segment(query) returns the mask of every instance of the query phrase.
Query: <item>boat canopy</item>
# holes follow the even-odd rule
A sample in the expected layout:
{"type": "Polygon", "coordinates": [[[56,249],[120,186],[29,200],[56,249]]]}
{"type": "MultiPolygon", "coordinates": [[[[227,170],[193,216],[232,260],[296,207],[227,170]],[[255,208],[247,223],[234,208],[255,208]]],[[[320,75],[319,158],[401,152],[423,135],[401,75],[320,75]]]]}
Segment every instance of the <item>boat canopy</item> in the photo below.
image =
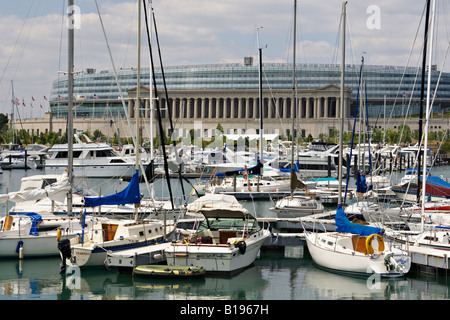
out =
{"type": "Polygon", "coordinates": [[[55,184],[48,185],[44,188],[33,188],[24,190],[20,190],[15,192],[10,192],[6,194],[0,194],[0,203],[4,203],[10,201],[17,203],[29,201],[34,201],[46,198],[59,202],[63,202],[67,196],[67,194],[71,189],[68,178],[67,172],[64,172],[57,180],[55,184]]]}
{"type": "Polygon", "coordinates": [[[127,204],[140,203],[140,202],[139,177],[138,171],[137,169],[131,180],[129,184],[125,189],[120,192],[108,196],[100,197],[85,197],[84,199],[86,207],[94,207],[104,205],[123,205],[127,204]]]}
{"type": "Polygon", "coordinates": [[[345,213],[343,207],[339,206],[336,213],[335,220],[336,227],[336,231],[348,233],[357,234],[364,236],[368,236],[372,234],[381,234],[383,229],[379,228],[350,222],[345,213]]]}
{"type": "Polygon", "coordinates": [[[439,177],[435,176],[428,176],[426,179],[426,193],[432,195],[446,197],[450,197],[450,183],[447,182],[439,177]]]}

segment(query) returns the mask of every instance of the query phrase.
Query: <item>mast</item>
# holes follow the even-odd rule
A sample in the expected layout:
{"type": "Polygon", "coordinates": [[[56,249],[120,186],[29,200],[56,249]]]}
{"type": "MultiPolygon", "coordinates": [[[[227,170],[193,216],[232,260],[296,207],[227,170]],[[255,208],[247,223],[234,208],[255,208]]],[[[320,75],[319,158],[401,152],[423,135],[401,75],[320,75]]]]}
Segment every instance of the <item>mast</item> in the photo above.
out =
{"type": "Polygon", "coordinates": [[[75,13],[73,0],[68,0],[68,22],[73,24],[71,25],[68,24],[68,113],[67,117],[68,127],[67,131],[68,145],[68,176],[70,188],[67,195],[67,213],[69,216],[72,215],[73,211],[72,205],[73,201],[72,196],[73,174],[73,134],[74,136],[73,127],[73,84],[74,62],[74,13],[75,13]]]}
{"type": "Polygon", "coordinates": [[[339,165],[338,172],[339,178],[338,176],[339,181],[338,186],[338,207],[342,207],[342,177],[343,155],[343,147],[344,117],[344,96],[345,74],[345,36],[346,14],[346,8],[347,0],[342,5],[342,46],[341,69],[340,97],[341,102],[340,105],[340,133],[339,156],[339,165]]]}
{"type": "Polygon", "coordinates": [[[294,136],[295,128],[295,122],[297,105],[296,92],[296,18],[297,4],[297,0],[294,0],[294,20],[293,43],[293,71],[292,80],[293,92],[291,116],[292,121],[291,126],[291,177],[290,181],[291,195],[292,195],[295,188],[294,185],[295,168],[294,163],[294,154],[295,134],[294,136]]]}
{"type": "MultiPolygon", "coordinates": [[[[136,161],[135,166],[137,171],[139,171],[140,159],[139,160],[140,154],[140,132],[139,128],[140,118],[140,88],[141,84],[140,80],[141,58],[140,60],[141,50],[141,2],[142,1],[138,0],[138,26],[137,45],[138,49],[137,56],[137,82],[136,101],[135,108],[136,130],[136,147],[135,145],[136,161]]],[[[138,215],[138,204],[135,204],[135,218],[137,221],[138,215]]]]}
{"type": "Polygon", "coordinates": [[[259,55],[259,94],[260,126],[260,134],[259,153],[259,157],[260,163],[263,163],[263,116],[264,116],[263,112],[262,83],[262,49],[259,42],[259,28],[257,28],[258,45],[259,55]]]}
{"type": "Polygon", "coordinates": [[[15,142],[15,130],[14,125],[15,127],[14,110],[16,102],[16,101],[14,93],[14,89],[13,80],[11,80],[12,95],[12,99],[11,101],[12,103],[10,121],[12,122],[10,123],[12,130],[12,144],[16,143],[15,142]]]}
{"type": "MultiPolygon", "coordinates": [[[[430,0],[425,0],[427,1],[426,12],[426,16],[424,30],[424,37],[423,54],[422,65],[421,86],[421,90],[419,118],[419,143],[417,163],[418,163],[417,170],[417,177],[420,177],[421,165],[422,160],[421,151],[421,144],[420,142],[422,138],[423,124],[423,113],[424,95],[425,77],[426,63],[427,49],[428,31],[430,8],[430,0]]],[[[420,182],[417,185],[417,193],[416,195],[418,204],[420,200],[420,182]]]]}
{"type": "MultiPolygon", "coordinates": [[[[426,183],[427,175],[426,171],[427,165],[428,131],[430,104],[431,77],[432,50],[433,42],[434,25],[435,11],[435,0],[433,0],[432,6],[431,25],[429,47],[430,55],[429,53],[428,70],[427,88],[426,107],[426,114],[425,129],[423,149],[424,149],[423,166],[422,191],[423,195],[422,196],[422,207],[421,205],[422,213],[422,217],[421,222],[422,232],[424,229],[424,222],[423,218],[425,214],[424,210],[425,200],[426,183]]],[[[420,183],[420,179],[418,179],[418,186],[420,183]]],[[[418,177],[420,177],[420,172],[418,172],[418,177]]]]}

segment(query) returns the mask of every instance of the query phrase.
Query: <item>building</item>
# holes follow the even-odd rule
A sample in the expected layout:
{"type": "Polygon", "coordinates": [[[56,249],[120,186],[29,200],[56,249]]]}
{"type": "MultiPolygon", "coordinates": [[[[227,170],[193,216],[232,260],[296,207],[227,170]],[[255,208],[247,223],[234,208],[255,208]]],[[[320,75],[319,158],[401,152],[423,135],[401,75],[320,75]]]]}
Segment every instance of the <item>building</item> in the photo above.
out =
{"type": "MultiPolygon", "coordinates": [[[[157,94],[165,130],[169,133],[168,118],[170,113],[176,137],[186,136],[190,129],[195,129],[206,139],[212,136],[219,122],[228,134],[242,134],[251,131],[258,133],[260,125],[259,82],[259,66],[254,65],[251,58],[246,58],[243,64],[198,65],[167,67],[155,70],[157,91],[152,93],[153,99],[157,94]]],[[[346,131],[351,131],[357,103],[361,97],[366,97],[369,122],[380,128],[383,124],[382,118],[390,118],[388,126],[394,128],[403,122],[405,115],[419,114],[421,69],[392,66],[364,66],[364,91],[358,90],[360,79],[360,65],[346,65],[344,111],[346,131]]],[[[113,71],[99,71],[90,69],[74,76],[74,90],[76,101],[74,108],[74,129],[79,130],[100,130],[105,134],[120,131],[122,136],[128,136],[129,128],[124,128],[126,113],[134,122],[134,101],[136,94],[136,69],[117,70],[118,85],[113,71]]],[[[340,95],[340,66],[331,64],[297,64],[296,69],[296,97],[298,102],[295,134],[305,136],[310,134],[314,137],[339,129],[340,95]]],[[[291,118],[293,94],[292,86],[292,64],[263,64],[262,91],[263,125],[265,133],[278,133],[285,138],[291,134],[291,118]]],[[[50,101],[50,112],[42,122],[46,129],[35,122],[31,129],[58,131],[65,130],[65,119],[67,115],[67,77],[61,77],[54,81],[50,101]]],[[[441,73],[433,67],[432,78],[433,89],[439,78],[439,85],[432,111],[439,114],[450,107],[450,73],[441,73]]],[[[151,113],[151,107],[156,102],[150,98],[150,69],[142,69],[141,111],[143,135],[149,137],[151,113]]],[[[439,119],[435,128],[447,128],[446,119],[439,119]]],[[[418,121],[413,119],[411,127],[418,121]]],[[[152,130],[156,135],[156,124],[152,130]]],[[[22,127],[27,128],[26,122],[22,127]]]]}

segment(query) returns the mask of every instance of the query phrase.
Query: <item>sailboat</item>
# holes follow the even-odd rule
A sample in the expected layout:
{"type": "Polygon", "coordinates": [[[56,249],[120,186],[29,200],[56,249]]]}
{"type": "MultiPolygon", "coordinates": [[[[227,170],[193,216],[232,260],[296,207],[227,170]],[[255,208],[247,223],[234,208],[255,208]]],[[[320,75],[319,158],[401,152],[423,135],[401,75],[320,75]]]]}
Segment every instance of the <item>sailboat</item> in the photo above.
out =
{"type": "Polygon", "coordinates": [[[297,112],[296,80],[295,68],[296,62],[296,14],[297,4],[295,1],[294,6],[294,22],[293,45],[293,100],[292,123],[291,159],[290,180],[290,190],[291,194],[276,201],[273,208],[270,209],[277,213],[278,218],[288,218],[301,217],[317,213],[322,213],[324,210],[324,206],[314,197],[307,195],[294,195],[295,189],[306,189],[306,185],[298,179],[296,171],[299,171],[298,159],[296,164],[294,164],[295,128],[295,119],[297,112]]]}
{"type": "MultiPolygon", "coordinates": [[[[82,233],[81,237],[74,239],[61,241],[59,245],[62,261],[61,272],[66,271],[67,264],[74,265],[81,268],[106,266],[107,253],[127,250],[135,248],[145,247],[166,242],[167,239],[171,239],[175,229],[174,225],[167,226],[165,220],[137,219],[137,212],[141,199],[139,187],[139,177],[140,161],[139,152],[136,152],[136,170],[128,186],[123,190],[115,194],[103,197],[85,197],[85,207],[95,207],[105,205],[117,205],[134,204],[136,212],[135,219],[112,219],[95,224],[87,234],[82,233]]],[[[138,0],[138,52],[137,67],[138,73],[137,78],[136,113],[137,117],[136,122],[136,135],[135,140],[136,150],[140,139],[138,126],[139,122],[140,94],[140,62],[141,40],[141,1],[138,0]]]]}
{"type": "MultiPolygon", "coordinates": [[[[0,235],[0,247],[1,245],[0,257],[16,257],[23,258],[32,257],[55,256],[59,255],[58,246],[58,242],[64,240],[69,240],[76,237],[82,229],[79,218],[73,216],[72,207],[73,161],[73,137],[69,133],[68,138],[69,153],[67,175],[59,179],[55,185],[39,189],[21,190],[1,196],[3,202],[10,200],[17,202],[29,200],[47,198],[57,198],[65,194],[67,197],[67,215],[58,217],[49,212],[45,214],[39,214],[32,212],[14,215],[8,215],[0,221],[1,226],[0,235]]],[[[69,98],[68,109],[68,132],[73,132],[73,122],[72,118],[73,100],[73,28],[69,28],[68,91],[69,98]]],[[[88,217],[84,222],[84,226],[85,230],[89,230],[93,223],[102,218],[88,217]]],[[[73,0],[72,7],[69,3],[69,8],[73,8],[73,0]]],[[[69,12],[70,17],[74,12],[69,12]]]]}
{"type": "MultiPolygon", "coordinates": [[[[396,277],[405,275],[409,270],[411,265],[411,261],[409,256],[400,250],[391,246],[386,246],[383,237],[383,229],[367,225],[358,224],[350,222],[344,212],[342,198],[342,184],[339,184],[339,200],[335,218],[336,228],[336,232],[316,232],[304,230],[308,249],[315,264],[325,269],[340,273],[361,275],[368,276],[375,274],[385,277],[396,277]]],[[[343,101],[343,97],[345,74],[345,37],[346,15],[346,6],[347,2],[342,3],[342,29],[343,39],[342,43],[341,82],[341,101],[343,101]]],[[[341,132],[343,132],[343,108],[341,108],[341,132]]],[[[340,152],[343,148],[342,134],[341,134],[340,143],[340,152]]],[[[342,158],[340,158],[340,164],[339,169],[342,170],[342,158]]],[[[339,180],[342,181],[342,174],[339,174],[339,180]]]]}
{"type": "MultiPolygon", "coordinates": [[[[420,188],[422,193],[417,193],[420,200],[421,217],[419,234],[411,236],[391,231],[390,235],[396,240],[407,244],[405,249],[414,253],[418,250],[419,253],[427,255],[441,255],[441,253],[450,250],[450,229],[447,206],[445,209],[446,213],[431,213],[427,208],[427,201],[432,192],[446,195],[447,186],[441,183],[435,184],[435,177],[429,176],[427,167],[428,129],[429,118],[431,111],[432,103],[430,99],[431,93],[431,70],[432,56],[431,51],[433,47],[433,32],[435,17],[435,0],[432,0],[430,30],[428,34],[428,17],[430,5],[430,0],[427,0],[427,15],[425,31],[425,41],[423,59],[422,81],[425,77],[427,37],[430,40],[429,49],[430,51],[428,65],[428,74],[427,85],[425,130],[423,140],[423,169],[419,168],[417,176],[421,179],[417,182],[418,192],[420,188]]],[[[422,96],[424,92],[424,86],[422,86],[422,96]]],[[[436,204],[439,209],[440,205],[436,204]]],[[[445,259],[447,260],[446,254],[445,259]]]]}

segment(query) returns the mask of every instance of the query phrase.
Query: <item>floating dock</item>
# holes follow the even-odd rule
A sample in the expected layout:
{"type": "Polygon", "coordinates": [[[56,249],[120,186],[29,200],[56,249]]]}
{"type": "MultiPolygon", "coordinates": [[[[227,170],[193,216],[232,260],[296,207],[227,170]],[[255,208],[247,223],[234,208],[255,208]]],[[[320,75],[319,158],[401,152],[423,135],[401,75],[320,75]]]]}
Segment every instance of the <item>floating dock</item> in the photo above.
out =
{"type": "Polygon", "coordinates": [[[133,268],[142,265],[157,264],[165,262],[165,254],[164,250],[170,245],[170,242],[152,245],[126,250],[110,253],[108,253],[105,262],[105,268],[112,268],[116,267],[120,271],[132,273],[133,268]]]}
{"type": "Polygon", "coordinates": [[[450,251],[441,250],[428,247],[422,247],[418,246],[410,245],[406,251],[410,253],[411,259],[412,264],[416,265],[419,271],[425,273],[436,275],[446,274],[450,273],[450,251]]]}

